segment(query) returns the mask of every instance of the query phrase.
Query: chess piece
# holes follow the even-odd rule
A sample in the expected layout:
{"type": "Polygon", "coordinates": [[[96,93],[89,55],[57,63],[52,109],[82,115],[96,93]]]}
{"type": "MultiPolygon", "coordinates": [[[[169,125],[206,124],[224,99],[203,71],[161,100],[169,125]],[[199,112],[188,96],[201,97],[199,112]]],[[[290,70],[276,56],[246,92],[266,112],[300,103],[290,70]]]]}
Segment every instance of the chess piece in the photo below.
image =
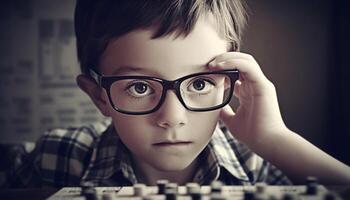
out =
{"type": "Polygon", "coordinates": [[[168,180],[162,179],[163,180],[158,180],[157,182],[158,190],[158,194],[164,194],[166,186],[166,184],[170,183],[169,182],[168,180]]]}
{"type": "Polygon", "coordinates": [[[134,195],[136,196],[140,196],[141,197],[146,195],[146,188],[145,184],[135,184],[133,187],[134,191],[134,195]]]}
{"type": "Polygon", "coordinates": [[[222,191],[222,186],[223,186],[222,182],[218,181],[213,181],[211,184],[211,191],[214,193],[221,193],[222,191]]]}
{"type": "Polygon", "coordinates": [[[316,195],[318,191],[318,185],[317,178],[315,177],[310,177],[312,176],[308,177],[307,176],[306,194],[309,195],[316,195]]]}

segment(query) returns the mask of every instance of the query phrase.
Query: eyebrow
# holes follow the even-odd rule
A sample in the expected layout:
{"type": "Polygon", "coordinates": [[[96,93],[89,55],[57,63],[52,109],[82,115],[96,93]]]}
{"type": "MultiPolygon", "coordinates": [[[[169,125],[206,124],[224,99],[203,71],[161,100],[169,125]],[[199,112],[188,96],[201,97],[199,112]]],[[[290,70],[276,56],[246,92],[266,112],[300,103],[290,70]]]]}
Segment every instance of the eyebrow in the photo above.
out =
{"type": "MultiPolygon", "coordinates": [[[[154,71],[142,68],[142,67],[127,65],[121,65],[123,66],[118,66],[117,69],[113,70],[112,73],[114,75],[118,75],[123,73],[134,72],[141,72],[154,75],[157,75],[158,73],[154,71]]],[[[195,66],[197,67],[193,69],[195,70],[199,72],[206,71],[208,71],[209,70],[207,66],[207,64],[203,64],[205,65],[195,66]]]]}
{"type": "Polygon", "coordinates": [[[133,66],[126,65],[122,66],[118,66],[117,69],[116,69],[113,71],[112,72],[113,75],[117,75],[122,73],[131,72],[147,72],[149,71],[142,68],[143,67],[139,67],[133,66]]]}

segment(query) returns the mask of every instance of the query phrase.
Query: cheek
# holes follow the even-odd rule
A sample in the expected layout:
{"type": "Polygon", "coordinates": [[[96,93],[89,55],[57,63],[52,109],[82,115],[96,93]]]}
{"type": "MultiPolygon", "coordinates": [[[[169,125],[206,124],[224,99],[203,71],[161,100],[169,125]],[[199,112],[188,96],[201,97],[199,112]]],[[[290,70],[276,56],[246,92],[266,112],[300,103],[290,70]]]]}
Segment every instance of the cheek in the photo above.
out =
{"type": "Polygon", "coordinates": [[[219,119],[220,110],[214,110],[216,111],[192,113],[194,114],[189,116],[189,121],[188,125],[189,125],[192,131],[191,132],[196,135],[197,138],[201,138],[204,140],[209,140],[212,135],[213,132],[219,119]]]}
{"type": "Polygon", "coordinates": [[[143,129],[147,126],[147,122],[146,119],[140,116],[123,114],[116,111],[114,109],[111,105],[112,104],[108,104],[109,116],[112,118],[113,124],[117,132],[121,139],[127,138],[134,139],[139,139],[137,138],[132,138],[135,137],[143,135],[141,134],[136,134],[142,132],[143,129]]]}
{"type": "Polygon", "coordinates": [[[141,117],[134,116],[130,115],[116,114],[115,113],[110,117],[112,117],[114,128],[115,126],[116,131],[120,138],[126,146],[130,149],[137,149],[146,145],[141,145],[143,144],[147,144],[150,140],[149,135],[145,134],[146,127],[148,126],[146,120],[141,117]]]}

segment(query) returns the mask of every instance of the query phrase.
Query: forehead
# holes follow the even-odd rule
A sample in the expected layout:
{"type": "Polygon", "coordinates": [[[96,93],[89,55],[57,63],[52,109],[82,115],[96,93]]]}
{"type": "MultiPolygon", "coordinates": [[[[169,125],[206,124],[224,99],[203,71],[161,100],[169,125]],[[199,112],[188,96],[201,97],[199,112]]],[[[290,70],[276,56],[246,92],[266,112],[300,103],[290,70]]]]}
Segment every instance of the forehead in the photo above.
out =
{"type": "Polygon", "coordinates": [[[141,30],[136,30],[118,38],[110,41],[105,51],[101,57],[99,66],[102,74],[111,75],[121,71],[126,67],[138,69],[140,73],[147,75],[152,75],[168,79],[175,79],[186,74],[204,71],[206,64],[216,56],[227,51],[228,42],[219,36],[214,25],[210,21],[204,18],[199,20],[190,34],[185,37],[181,36],[169,35],[164,37],[152,39],[153,33],[153,29],[141,30]]]}

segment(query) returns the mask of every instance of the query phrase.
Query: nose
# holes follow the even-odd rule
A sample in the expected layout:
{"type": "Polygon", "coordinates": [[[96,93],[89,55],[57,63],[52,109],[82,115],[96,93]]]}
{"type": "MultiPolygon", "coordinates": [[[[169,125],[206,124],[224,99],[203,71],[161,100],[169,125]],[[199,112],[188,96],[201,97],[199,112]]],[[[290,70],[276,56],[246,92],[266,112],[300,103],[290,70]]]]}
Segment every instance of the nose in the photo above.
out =
{"type": "Polygon", "coordinates": [[[184,126],[187,122],[187,116],[186,114],[187,110],[181,103],[174,91],[168,91],[166,95],[165,99],[162,105],[156,113],[157,117],[156,121],[158,126],[162,127],[163,128],[178,128],[184,126]]]}

